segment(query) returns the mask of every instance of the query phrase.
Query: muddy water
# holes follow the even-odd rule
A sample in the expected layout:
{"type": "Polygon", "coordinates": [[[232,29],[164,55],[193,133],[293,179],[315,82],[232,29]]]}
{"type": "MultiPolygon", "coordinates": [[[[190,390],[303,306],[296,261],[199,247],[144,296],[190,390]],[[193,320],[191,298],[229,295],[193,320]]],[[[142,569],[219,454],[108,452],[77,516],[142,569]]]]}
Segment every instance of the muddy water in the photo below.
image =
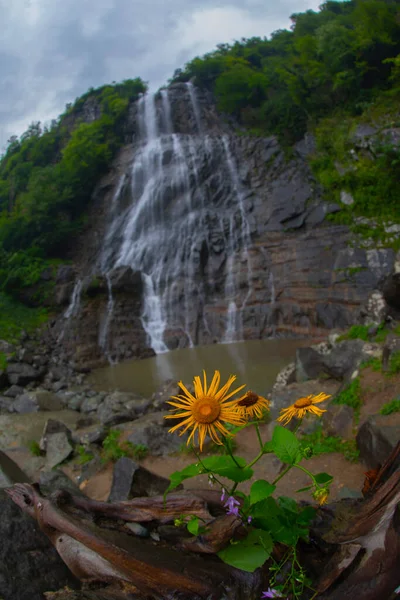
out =
{"type": "Polygon", "coordinates": [[[166,379],[181,380],[189,382],[204,369],[210,375],[216,369],[220,370],[222,379],[226,378],[231,374],[237,374],[238,383],[244,383],[261,394],[270,390],[279,371],[294,359],[296,348],[310,345],[311,341],[294,339],[288,340],[258,340],[227,344],[217,344],[177,350],[139,361],[129,361],[97,370],[90,375],[90,383],[98,390],[115,390],[136,392],[144,396],[150,396],[166,379]]]}

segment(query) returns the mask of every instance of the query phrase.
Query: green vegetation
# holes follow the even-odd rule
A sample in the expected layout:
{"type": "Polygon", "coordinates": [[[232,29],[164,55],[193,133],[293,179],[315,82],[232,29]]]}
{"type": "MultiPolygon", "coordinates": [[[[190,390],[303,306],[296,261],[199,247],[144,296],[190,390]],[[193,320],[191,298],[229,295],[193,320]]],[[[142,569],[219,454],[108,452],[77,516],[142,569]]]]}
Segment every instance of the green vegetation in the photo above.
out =
{"type": "Polygon", "coordinates": [[[124,141],[124,124],[130,103],[146,90],[145,84],[139,79],[125,81],[120,84],[102,86],[96,90],[92,89],[69,107],[63,115],[48,128],[42,129],[40,123],[33,123],[20,139],[13,137],[0,163],[0,258],[1,290],[18,297],[19,288],[33,285],[38,282],[43,271],[65,257],[69,238],[78,232],[84,221],[84,216],[95,185],[107,169],[113,157],[124,141]],[[87,112],[94,113],[97,118],[88,122],[87,112]]]}
{"type": "Polygon", "coordinates": [[[22,331],[29,333],[33,332],[37,328],[41,326],[47,320],[48,316],[46,309],[40,308],[30,308],[17,302],[6,294],[0,293],[0,339],[6,340],[11,342],[15,342],[19,340],[22,331]]]}
{"type": "Polygon", "coordinates": [[[389,364],[388,375],[394,375],[400,373],[400,351],[396,351],[391,354],[389,360],[389,364]]]}
{"type": "Polygon", "coordinates": [[[109,432],[102,445],[103,449],[102,456],[104,462],[112,461],[115,462],[120,458],[126,456],[138,460],[144,459],[148,453],[148,448],[141,444],[134,444],[128,441],[120,443],[121,431],[119,430],[113,430],[109,432]]]}
{"type": "Polygon", "coordinates": [[[42,454],[39,444],[37,441],[31,441],[28,446],[30,453],[34,456],[41,456],[42,454]]]}
{"type": "Polygon", "coordinates": [[[333,400],[333,404],[346,405],[354,409],[354,414],[356,423],[359,420],[360,412],[362,404],[361,393],[360,379],[361,378],[357,377],[333,400]]]}
{"type": "Polygon", "coordinates": [[[370,327],[369,325],[353,325],[344,335],[340,336],[339,341],[350,339],[360,339],[366,341],[370,338],[368,334],[370,327]]]}
{"type": "Polygon", "coordinates": [[[371,358],[364,362],[360,365],[360,369],[369,368],[371,368],[373,371],[380,372],[382,368],[382,364],[381,359],[380,359],[376,357],[371,357],[371,358]]]}
{"type": "Polygon", "coordinates": [[[77,464],[84,465],[90,462],[94,457],[93,453],[87,450],[87,448],[83,445],[79,445],[75,448],[78,454],[77,464]]]}
{"type": "Polygon", "coordinates": [[[5,369],[6,371],[8,360],[7,361],[7,356],[5,353],[1,352],[0,353],[0,370],[4,371],[5,369]]]}
{"type": "Polygon", "coordinates": [[[383,405],[380,411],[380,414],[385,415],[389,415],[396,412],[400,412],[400,399],[395,399],[390,402],[383,405]]]}
{"type": "Polygon", "coordinates": [[[313,456],[318,456],[322,454],[337,452],[341,453],[349,462],[357,462],[359,457],[359,451],[356,444],[356,440],[344,440],[338,436],[328,436],[323,430],[321,425],[313,433],[309,434],[303,435],[300,441],[302,445],[303,451],[312,446],[313,456]]]}

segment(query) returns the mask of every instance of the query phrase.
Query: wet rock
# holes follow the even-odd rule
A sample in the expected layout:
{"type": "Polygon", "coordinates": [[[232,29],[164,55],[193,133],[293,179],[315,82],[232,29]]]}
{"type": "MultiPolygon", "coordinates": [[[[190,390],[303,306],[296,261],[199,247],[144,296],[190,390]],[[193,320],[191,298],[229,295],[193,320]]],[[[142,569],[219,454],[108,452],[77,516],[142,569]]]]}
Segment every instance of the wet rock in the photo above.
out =
{"type": "Polygon", "coordinates": [[[110,278],[113,290],[141,296],[143,286],[141,273],[138,271],[134,271],[129,267],[122,266],[112,270],[110,274],[110,278]]]}
{"type": "Polygon", "coordinates": [[[73,450],[69,437],[64,431],[47,436],[46,453],[46,469],[49,470],[58,465],[68,458],[72,454],[73,450]]]}
{"type": "Polygon", "coordinates": [[[61,433],[61,432],[65,433],[69,441],[73,440],[72,439],[72,433],[70,429],[66,425],[60,421],[53,419],[48,419],[45,425],[41,439],[39,444],[40,448],[43,452],[47,452],[47,447],[49,436],[57,433],[61,433]]]}
{"type": "Polygon", "coordinates": [[[383,464],[389,454],[395,446],[400,438],[400,413],[396,413],[389,416],[377,415],[369,417],[360,428],[356,438],[361,460],[366,464],[368,468],[376,468],[383,464]]]}
{"type": "Polygon", "coordinates": [[[3,393],[4,396],[12,398],[15,398],[20,395],[23,394],[24,390],[24,388],[20,386],[14,385],[13,384],[10,388],[3,393]]]}
{"type": "Polygon", "coordinates": [[[98,409],[100,405],[102,402],[102,398],[98,396],[94,396],[92,397],[88,397],[84,399],[80,407],[80,411],[85,414],[95,413],[98,409]]]}
{"type": "MultiPolygon", "coordinates": [[[[43,600],[44,591],[57,590],[63,586],[78,587],[78,583],[72,575],[55,550],[48,539],[39,529],[35,521],[25,513],[0,489],[0,598],[7,600],[43,600]]],[[[4,459],[4,454],[0,452],[0,482],[6,482],[6,487],[15,483],[29,482],[29,478],[21,471],[13,461],[4,459]]]]}
{"type": "Polygon", "coordinates": [[[151,404],[151,400],[132,393],[114,392],[114,393],[106,397],[97,410],[97,418],[101,423],[110,425],[130,421],[144,413],[151,404]]]}
{"type": "Polygon", "coordinates": [[[40,371],[25,363],[10,363],[7,367],[7,375],[9,380],[11,384],[15,384],[21,386],[25,386],[31,382],[40,380],[43,376],[43,372],[40,371]]]}
{"type": "Polygon", "coordinates": [[[63,409],[63,405],[58,396],[45,390],[39,390],[26,393],[16,399],[13,405],[14,411],[22,414],[23,413],[42,411],[58,411],[63,409]]]}
{"type": "Polygon", "coordinates": [[[122,457],[116,463],[114,467],[112,485],[108,501],[113,502],[124,501],[135,497],[148,496],[153,496],[163,494],[169,485],[169,480],[152,473],[128,457],[122,457]]]}

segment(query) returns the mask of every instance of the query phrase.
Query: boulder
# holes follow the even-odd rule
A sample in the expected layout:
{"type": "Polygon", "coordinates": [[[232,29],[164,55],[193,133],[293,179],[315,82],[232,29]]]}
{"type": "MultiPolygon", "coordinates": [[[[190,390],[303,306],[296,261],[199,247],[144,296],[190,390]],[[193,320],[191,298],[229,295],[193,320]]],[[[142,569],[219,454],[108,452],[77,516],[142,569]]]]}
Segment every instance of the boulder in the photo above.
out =
{"type": "Polygon", "coordinates": [[[365,342],[356,338],[355,340],[346,340],[335,344],[329,352],[321,352],[316,348],[312,347],[300,348],[296,349],[296,380],[301,382],[310,379],[314,379],[326,376],[339,380],[345,379],[354,372],[354,371],[365,358],[369,357],[369,349],[365,346],[365,342]]]}
{"type": "Polygon", "coordinates": [[[49,436],[58,433],[65,433],[69,441],[73,440],[72,439],[72,434],[69,428],[63,423],[57,420],[53,419],[48,419],[44,427],[43,433],[39,444],[40,448],[43,452],[47,452],[47,447],[49,436]]]}
{"type": "Polygon", "coordinates": [[[132,422],[127,423],[117,428],[127,432],[127,440],[136,445],[143,445],[147,447],[150,455],[157,456],[167,455],[178,450],[187,439],[187,435],[182,436],[174,435],[168,433],[168,428],[164,425],[168,422],[163,417],[168,413],[164,412],[158,412],[145,415],[132,422]]]}
{"type": "Polygon", "coordinates": [[[43,372],[25,363],[10,363],[7,367],[7,375],[10,383],[15,385],[24,386],[32,382],[40,380],[43,376],[43,372]]]}
{"type": "Polygon", "coordinates": [[[85,495],[73,481],[61,470],[56,468],[49,471],[40,472],[39,483],[41,491],[46,495],[48,495],[58,490],[68,490],[71,494],[84,497],[85,495]]]}
{"type": "Polygon", "coordinates": [[[46,461],[45,468],[49,470],[58,465],[68,458],[72,454],[73,450],[68,434],[62,431],[61,432],[52,434],[47,436],[46,451],[46,461]]]}
{"type": "Polygon", "coordinates": [[[368,467],[372,469],[382,465],[397,443],[400,438],[400,413],[395,413],[389,416],[379,415],[370,416],[363,424],[358,431],[356,439],[358,447],[360,451],[360,458],[368,467]]]}
{"type": "Polygon", "coordinates": [[[160,495],[164,493],[169,485],[169,480],[152,473],[128,457],[122,457],[116,463],[114,467],[112,485],[109,497],[107,502],[116,502],[128,500],[135,497],[160,495]]]}
{"type": "Polygon", "coordinates": [[[36,412],[40,410],[43,411],[58,411],[63,409],[63,405],[59,397],[54,393],[43,390],[39,390],[26,393],[16,399],[13,405],[14,411],[20,413],[36,412]]]}
{"type": "Polygon", "coordinates": [[[0,396],[0,411],[10,412],[14,412],[13,407],[13,399],[4,396],[0,396]]]}
{"type": "MultiPolygon", "coordinates": [[[[24,512],[0,489],[0,597],[4,600],[43,600],[43,593],[53,590],[57,590],[66,586],[74,588],[78,587],[78,583],[62,560],[46,536],[42,533],[34,520],[24,512]]],[[[0,487],[7,487],[15,483],[29,482],[29,479],[13,461],[0,452],[0,487]]]]}
{"type": "Polygon", "coordinates": [[[331,403],[327,407],[327,411],[322,418],[323,430],[329,435],[334,436],[338,436],[344,439],[353,439],[354,417],[354,410],[350,407],[346,405],[336,405],[331,403]]]}
{"type": "Polygon", "coordinates": [[[109,425],[130,421],[144,413],[151,404],[151,400],[132,393],[115,392],[106,397],[97,410],[97,418],[101,423],[109,425]]]}
{"type": "Polygon", "coordinates": [[[24,393],[24,388],[16,385],[12,385],[10,388],[3,393],[4,396],[12,398],[15,398],[20,395],[24,393]]]}

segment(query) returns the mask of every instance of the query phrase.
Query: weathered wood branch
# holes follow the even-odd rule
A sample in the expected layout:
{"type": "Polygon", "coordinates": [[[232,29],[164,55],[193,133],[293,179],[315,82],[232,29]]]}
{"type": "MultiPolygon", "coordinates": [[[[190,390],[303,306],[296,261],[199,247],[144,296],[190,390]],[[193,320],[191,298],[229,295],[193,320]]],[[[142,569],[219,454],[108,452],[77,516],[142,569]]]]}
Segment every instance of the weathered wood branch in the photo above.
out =
{"type": "MultiPolygon", "coordinates": [[[[238,537],[246,533],[239,518],[226,515],[217,492],[204,490],[169,494],[165,502],[162,496],[109,504],[71,495],[68,491],[58,491],[50,497],[43,497],[37,485],[17,484],[7,490],[15,503],[32,516],[50,539],[69,568],[83,582],[97,581],[110,586],[90,592],[87,598],[110,599],[210,599],[255,600],[268,585],[268,564],[251,575],[230,567],[214,556],[233,536],[238,537]],[[198,516],[207,526],[206,533],[195,537],[189,535],[185,528],[179,529],[170,525],[183,514],[198,516]],[[135,522],[144,524],[158,532],[159,541],[128,535],[127,525],[135,522]]],[[[400,583],[400,519],[397,506],[400,502],[400,442],[375,477],[364,500],[340,502],[320,510],[311,536],[314,541],[313,558],[307,557],[307,548],[302,547],[305,562],[309,561],[316,580],[314,584],[322,600],[352,600],[356,597],[365,600],[387,600],[400,583]]]]}

